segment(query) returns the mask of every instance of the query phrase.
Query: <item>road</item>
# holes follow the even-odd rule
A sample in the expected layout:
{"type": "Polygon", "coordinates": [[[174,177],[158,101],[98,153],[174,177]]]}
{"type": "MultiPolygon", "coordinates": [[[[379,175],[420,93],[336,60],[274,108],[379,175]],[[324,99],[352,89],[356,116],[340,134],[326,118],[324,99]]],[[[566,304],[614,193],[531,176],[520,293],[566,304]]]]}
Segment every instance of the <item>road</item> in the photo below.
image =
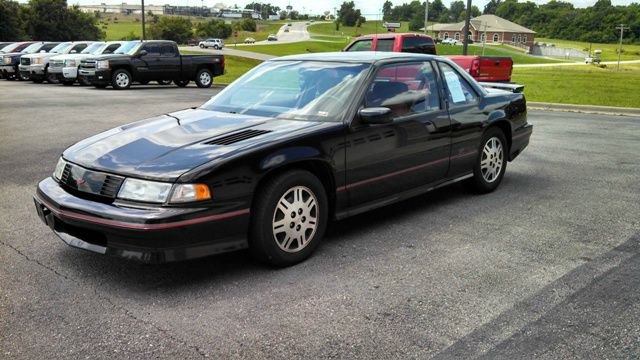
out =
{"type": "Polygon", "coordinates": [[[166,265],[145,265],[97,255],[66,247],[37,217],[31,197],[39,180],[50,175],[61,151],[76,141],[106,129],[157,114],[201,104],[218,90],[151,86],[122,91],[1,81],[0,89],[0,210],[0,357],[9,359],[44,358],[76,359],[173,358],[187,359],[212,358],[289,358],[442,358],[634,358],[640,354],[640,275],[640,118],[531,111],[528,116],[535,127],[530,147],[509,167],[499,191],[483,196],[472,195],[457,184],[419,197],[331,224],[327,238],[311,259],[291,268],[276,270],[256,264],[243,252],[166,265]]]}

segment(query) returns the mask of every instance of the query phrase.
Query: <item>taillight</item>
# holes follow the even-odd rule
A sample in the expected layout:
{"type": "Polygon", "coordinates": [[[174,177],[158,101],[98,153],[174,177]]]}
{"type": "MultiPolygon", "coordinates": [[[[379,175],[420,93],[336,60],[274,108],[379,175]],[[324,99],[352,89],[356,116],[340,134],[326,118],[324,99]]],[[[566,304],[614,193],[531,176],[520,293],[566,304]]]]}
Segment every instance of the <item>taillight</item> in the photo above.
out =
{"type": "Polygon", "coordinates": [[[475,59],[472,61],[472,65],[470,71],[470,75],[475,78],[480,76],[480,63],[479,59],[475,59]]]}

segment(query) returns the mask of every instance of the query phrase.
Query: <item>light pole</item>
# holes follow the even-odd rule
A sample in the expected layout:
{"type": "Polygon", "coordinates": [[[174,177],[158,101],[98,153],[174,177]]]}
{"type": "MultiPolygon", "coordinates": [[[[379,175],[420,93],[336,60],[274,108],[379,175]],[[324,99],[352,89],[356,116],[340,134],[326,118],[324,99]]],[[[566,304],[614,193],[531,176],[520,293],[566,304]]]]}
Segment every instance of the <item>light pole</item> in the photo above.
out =
{"type": "Polygon", "coordinates": [[[623,33],[625,29],[629,30],[629,27],[625,27],[625,24],[621,24],[615,28],[620,30],[620,38],[619,45],[618,56],[617,71],[620,71],[620,63],[621,59],[622,47],[623,33]]]}
{"type": "Polygon", "coordinates": [[[424,30],[425,35],[428,35],[428,8],[429,4],[428,0],[426,0],[425,5],[425,21],[424,19],[425,32],[424,30]]]}
{"type": "Polygon", "coordinates": [[[142,38],[143,42],[146,38],[145,23],[145,15],[144,0],[141,0],[141,8],[142,16],[141,21],[142,19],[142,38]]]}
{"type": "Polygon", "coordinates": [[[471,8],[472,4],[472,0],[467,0],[467,4],[466,13],[465,23],[463,33],[463,55],[467,55],[468,43],[469,38],[468,36],[470,25],[471,8]]]}

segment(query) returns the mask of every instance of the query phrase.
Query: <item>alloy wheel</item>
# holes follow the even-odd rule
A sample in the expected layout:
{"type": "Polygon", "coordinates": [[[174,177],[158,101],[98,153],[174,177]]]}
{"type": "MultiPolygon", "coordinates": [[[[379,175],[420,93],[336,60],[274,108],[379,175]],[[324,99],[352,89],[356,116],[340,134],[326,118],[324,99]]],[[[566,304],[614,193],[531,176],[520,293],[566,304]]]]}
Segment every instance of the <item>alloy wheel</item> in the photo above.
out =
{"type": "Polygon", "coordinates": [[[204,71],[199,75],[200,83],[204,86],[208,86],[211,82],[211,76],[208,72],[204,71]]]}
{"type": "Polygon", "coordinates": [[[129,84],[130,80],[128,75],[124,73],[120,73],[116,75],[116,83],[118,86],[122,88],[126,88],[129,84]]]}

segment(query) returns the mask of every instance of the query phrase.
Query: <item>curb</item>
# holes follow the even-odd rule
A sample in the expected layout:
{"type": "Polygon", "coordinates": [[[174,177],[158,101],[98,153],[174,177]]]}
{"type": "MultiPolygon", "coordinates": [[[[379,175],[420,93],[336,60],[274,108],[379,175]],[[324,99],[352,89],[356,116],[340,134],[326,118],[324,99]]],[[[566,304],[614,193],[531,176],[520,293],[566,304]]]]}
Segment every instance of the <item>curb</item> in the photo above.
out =
{"type": "Polygon", "coordinates": [[[595,114],[611,115],[634,116],[640,117],[640,108],[628,108],[620,107],[602,106],[582,105],[535,102],[527,102],[528,109],[537,110],[545,110],[558,111],[573,112],[595,114]]]}

